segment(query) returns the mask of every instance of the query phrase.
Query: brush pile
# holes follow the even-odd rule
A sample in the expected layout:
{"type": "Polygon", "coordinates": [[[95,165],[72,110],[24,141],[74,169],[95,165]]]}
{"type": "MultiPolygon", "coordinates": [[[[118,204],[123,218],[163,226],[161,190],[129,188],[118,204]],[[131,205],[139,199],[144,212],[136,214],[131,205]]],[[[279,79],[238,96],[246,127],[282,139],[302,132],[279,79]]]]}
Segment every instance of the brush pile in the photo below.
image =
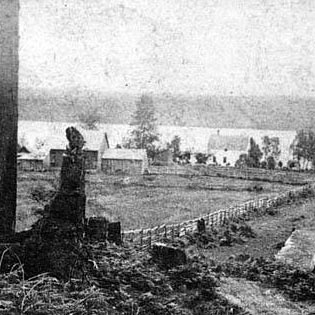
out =
{"type": "Polygon", "coordinates": [[[195,245],[199,248],[208,249],[214,248],[222,246],[232,246],[235,244],[242,244],[246,243],[248,239],[256,237],[256,234],[250,226],[242,219],[234,219],[228,221],[222,226],[217,228],[213,228],[205,231],[201,233],[197,232],[193,233],[188,233],[184,236],[175,239],[174,241],[166,239],[162,242],[170,243],[174,246],[178,246],[184,248],[191,245],[195,245]]]}
{"type": "Polygon", "coordinates": [[[312,272],[303,271],[279,261],[269,259],[245,257],[245,260],[236,257],[222,265],[220,265],[213,269],[214,272],[219,272],[227,276],[242,278],[253,281],[257,281],[269,286],[277,288],[292,300],[295,301],[315,301],[315,274],[312,272]]]}
{"type": "Polygon", "coordinates": [[[94,255],[89,261],[90,267],[85,273],[83,278],[72,278],[67,281],[53,277],[46,273],[25,280],[23,266],[13,267],[11,271],[0,275],[0,288],[1,294],[0,315],[29,314],[35,315],[70,314],[82,315],[87,314],[91,315],[106,314],[155,314],[159,315],[172,314],[215,314],[219,315],[236,314],[246,314],[241,308],[228,302],[217,290],[219,279],[210,269],[206,262],[201,258],[190,259],[186,264],[169,269],[162,268],[153,263],[151,256],[148,252],[137,252],[132,249],[105,244],[96,243],[89,248],[94,255]]]}

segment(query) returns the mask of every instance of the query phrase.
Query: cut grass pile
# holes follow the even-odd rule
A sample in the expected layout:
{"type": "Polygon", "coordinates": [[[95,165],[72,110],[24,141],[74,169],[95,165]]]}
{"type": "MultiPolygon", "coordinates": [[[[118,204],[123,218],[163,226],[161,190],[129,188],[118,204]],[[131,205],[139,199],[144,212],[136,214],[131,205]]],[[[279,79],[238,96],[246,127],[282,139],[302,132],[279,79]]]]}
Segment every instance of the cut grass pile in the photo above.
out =
{"type": "MultiPolygon", "coordinates": [[[[278,193],[292,188],[292,186],[266,182],[259,182],[233,179],[206,177],[168,176],[134,176],[130,177],[114,176],[107,176],[103,174],[88,174],[86,178],[87,207],[86,212],[87,216],[104,216],[113,221],[120,221],[124,230],[140,228],[147,228],[162,224],[170,224],[192,219],[217,210],[239,204],[248,200],[274,195],[278,193]]],[[[35,212],[44,206],[32,198],[32,192],[38,188],[50,192],[57,187],[59,173],[20,173],[18,177],[17,231],[29,228],[37,219],[35,212]]]]}
{"type": "Polygon", "coordinates": [[[184,265],[175,267],[171,269],[164,269],[153,263],[149,253],[137,253],[127,248],[107,247],[97,244],[93,250],[95,254],[95,268],[90,270],[86,275],[85,279],[71,279],[67,282],[51,277],[47,274],[42,274],[28,280],[24,278],[23,270],[21,266],[7,274],[0,274],[1,296],[0,313],[7,315],[23,314],[36,315],[70,314],[83,315],[113,314],[164,315],[170,314],[179,315],[198,315],[205,314],[228,315],[246,315],[242,308],[230,302],[222,295],[218,293],[219,279],[211,270],[204,260],[197,258],[192,258],[184,265]]]}

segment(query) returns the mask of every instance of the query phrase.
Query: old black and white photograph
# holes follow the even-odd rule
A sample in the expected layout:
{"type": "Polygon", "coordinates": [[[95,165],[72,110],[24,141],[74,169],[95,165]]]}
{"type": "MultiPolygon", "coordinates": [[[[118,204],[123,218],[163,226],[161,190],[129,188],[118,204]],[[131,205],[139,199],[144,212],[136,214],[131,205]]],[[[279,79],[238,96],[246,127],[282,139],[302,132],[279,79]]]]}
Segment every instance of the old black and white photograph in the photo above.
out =
{"type": "Polygon", "coordinates": [[[315,314],[315,0],[0,0],[0,315],[310,315],[315,314]]]}

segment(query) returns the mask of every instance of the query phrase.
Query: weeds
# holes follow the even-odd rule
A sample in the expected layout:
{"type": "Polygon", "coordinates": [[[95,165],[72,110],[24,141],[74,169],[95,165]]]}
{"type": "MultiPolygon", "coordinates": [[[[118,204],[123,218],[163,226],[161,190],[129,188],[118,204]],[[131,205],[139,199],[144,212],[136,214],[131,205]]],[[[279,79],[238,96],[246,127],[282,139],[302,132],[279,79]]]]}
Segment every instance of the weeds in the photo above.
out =
{"type": "Polygon", "coordinates": [[[242,278],[253,281],[258,281],[262,283],[276,288],[288,296],[293,301],[315,301],[315,273],[304,271],[296,269],[296,268],[273,259],[253,258],[248,257],[246,260],[238,259],[236,256],[235,260],[231,260],[221,265],[215,267],[212,271],[218,271],[224,275],[242,278]]]}

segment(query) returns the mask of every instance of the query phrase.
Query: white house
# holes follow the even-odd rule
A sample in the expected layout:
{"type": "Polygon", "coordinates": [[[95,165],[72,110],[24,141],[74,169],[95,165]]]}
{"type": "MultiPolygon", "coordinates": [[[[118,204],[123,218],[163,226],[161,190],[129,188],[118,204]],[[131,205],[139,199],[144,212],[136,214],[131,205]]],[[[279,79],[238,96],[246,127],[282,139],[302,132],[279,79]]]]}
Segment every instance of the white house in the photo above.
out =
{"type": "Polygon", "coordinates": [[[212,163],[219,165],[226,166],[234,166],[240,155],[248,152],[249,146],[249,138],[245,136],[235,135],[220,135],[219,132],[215,135],[210,135],[208,142],[208,154],[211,155],[212,163]]]}

